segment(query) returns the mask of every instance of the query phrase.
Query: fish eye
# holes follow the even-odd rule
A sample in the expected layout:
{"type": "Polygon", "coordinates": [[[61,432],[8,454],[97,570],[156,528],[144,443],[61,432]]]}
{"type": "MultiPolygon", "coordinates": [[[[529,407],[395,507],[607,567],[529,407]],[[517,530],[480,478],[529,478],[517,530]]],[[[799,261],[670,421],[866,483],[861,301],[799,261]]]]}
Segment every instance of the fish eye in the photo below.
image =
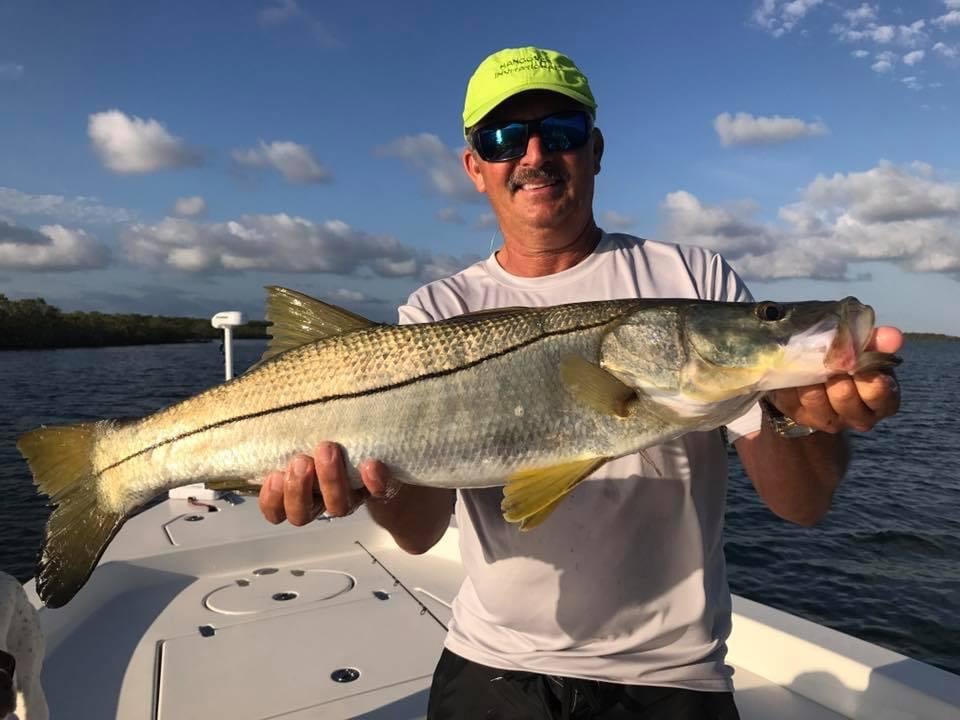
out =
{"type": "Polygon", "coordinates": [[[764,302],[757,305],[756,312],[758,318],[763,321],[775,322],[781,320],[785,317],[785,313],[783,309],[779,304],[772,302],[764,302]]]}

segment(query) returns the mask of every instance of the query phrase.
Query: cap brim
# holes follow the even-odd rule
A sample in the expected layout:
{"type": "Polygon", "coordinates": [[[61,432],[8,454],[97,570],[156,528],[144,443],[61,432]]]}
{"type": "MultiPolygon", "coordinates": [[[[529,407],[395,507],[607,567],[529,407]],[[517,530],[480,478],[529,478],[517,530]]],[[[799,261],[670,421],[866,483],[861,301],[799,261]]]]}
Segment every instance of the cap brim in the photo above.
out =
{"type": "Polygon", "coordinates": [[[533,81],[514,87],[503,93],[494,97],[478,107],[468,116],[464,117],[464,131],[476,125],[495,108],[504,101],[522,92],[533,90],[544,90],[563,95],[595,111],[596,105],[594,100],[572,89],[559,87],[553,84],[533,81]]]}

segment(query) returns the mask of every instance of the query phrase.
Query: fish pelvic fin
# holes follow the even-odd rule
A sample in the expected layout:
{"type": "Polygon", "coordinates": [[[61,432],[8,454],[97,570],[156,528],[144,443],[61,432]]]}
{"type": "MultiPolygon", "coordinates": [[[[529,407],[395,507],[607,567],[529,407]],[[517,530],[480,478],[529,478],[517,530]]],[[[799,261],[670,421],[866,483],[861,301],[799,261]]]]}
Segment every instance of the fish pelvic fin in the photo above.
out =
{"type": "Polygon", "coordinates": [[[556,508],[562,499],[572,491],[579,482],[606,462],[609,458],[588,458],[559,465],[516,472],[507,479],[501,506],[504,518],[510,522],[519,523],[521,530],[526,531],[541,524],[556,508]]]}
{"type": "Polygon", "coordinates": [[[295,347],[354,331],[374,327],[375,323],[360,315],[293,290],[277,286],[268,286],[265,319],[273,324],[269,330],[271,338],[265,351],[258,364],[295,347]]]}
{"type": "Polygon", "coordinates": [[[17,447],[29,463],[38,491],[48,496],[55,506],[48,520],[38,559],[36,580],[37,592],[47,607],[56,608],[65,605],[87,581],[107,546],[126,519],[126,514],[103,505],[92,463],[92,453],[101,430],[98,423],[84,423],[72,426],[42,427],[28,432],[18,438],[17,447]]]}

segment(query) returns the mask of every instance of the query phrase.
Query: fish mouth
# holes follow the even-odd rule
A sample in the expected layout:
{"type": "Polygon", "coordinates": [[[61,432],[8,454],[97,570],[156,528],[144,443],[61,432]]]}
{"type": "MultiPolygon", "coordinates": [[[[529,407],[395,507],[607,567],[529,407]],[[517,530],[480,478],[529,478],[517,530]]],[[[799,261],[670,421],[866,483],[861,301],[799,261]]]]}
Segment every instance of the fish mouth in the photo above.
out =
{"type": "Polygon", "coordinates": [[[824,365],[827,370],[838,373],[850,373],[857,369],[861,356],[872,338],[875,321],[875,313],[872,307],[861,303],[855,298],[849,297],[840,302],[839,321],[835,336],[824,358],[824,365]]]}

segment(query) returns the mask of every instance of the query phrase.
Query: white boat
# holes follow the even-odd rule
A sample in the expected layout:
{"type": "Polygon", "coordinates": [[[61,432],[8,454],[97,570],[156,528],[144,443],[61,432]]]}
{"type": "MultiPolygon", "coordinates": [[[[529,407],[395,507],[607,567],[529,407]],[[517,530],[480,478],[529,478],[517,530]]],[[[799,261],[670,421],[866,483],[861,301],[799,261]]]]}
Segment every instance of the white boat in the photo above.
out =
{"type": "MultiPolygon", "coordinates": [[[[262,519],[255,498],[221,497],[197,487],[179,490],[128,521],[108,548],[87,585],[64,609],[39,609],[46,640],[42,683],[53,720],[184,720],[223,717],[233,720],[362,718],[368,720],[424,718],[431,677],[444,640],[451,604],[463,578],[455,525],[429,553],[414,557],[398,549],[388,534],[373,523],[362,508],[346,519],[319,519],[307,527],[273,526],[262,519]]],[[[737,703],[743,720],[832,720],[845,717],[875,720],[958,720],[960,716],[960,676],[735,595],[728,661],[733,667],[737,703]]],[[[41,607],[31,581],[26,588],[33,604],[41,607]]]]}

